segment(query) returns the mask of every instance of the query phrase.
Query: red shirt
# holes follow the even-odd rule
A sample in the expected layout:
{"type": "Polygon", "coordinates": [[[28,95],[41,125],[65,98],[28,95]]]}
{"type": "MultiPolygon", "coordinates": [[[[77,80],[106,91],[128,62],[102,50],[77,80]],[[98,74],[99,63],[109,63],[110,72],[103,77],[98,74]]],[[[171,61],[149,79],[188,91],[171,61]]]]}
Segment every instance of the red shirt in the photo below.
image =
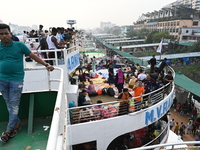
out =
{"type": "Polygon", "coordinates": [[[193,115],[197,115],[197,110],[195,108],[192,112],[193,115]]]}
{"type": "Polygon", "coordinates": [[[87,68],[91,68],[92,66],[93,65],[89,64],[88,63],[87,68]]]}

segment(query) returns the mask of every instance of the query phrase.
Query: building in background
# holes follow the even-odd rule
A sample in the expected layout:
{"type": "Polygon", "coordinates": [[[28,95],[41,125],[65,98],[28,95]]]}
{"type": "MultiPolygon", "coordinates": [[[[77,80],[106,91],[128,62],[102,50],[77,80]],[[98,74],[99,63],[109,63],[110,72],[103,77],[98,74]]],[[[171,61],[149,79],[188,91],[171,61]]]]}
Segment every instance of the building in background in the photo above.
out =
{"type": "MultiPolygon", "coordinates": [[[[161,32],[163,31],[167,31],[171,34],[169,35],[174,35],[175,38],[180,41],[189,41],[187,40],[196,41],[199,37],[197,31],[199,31],[200,27],[200,14],[198,10],[192,8],[191,5],[193,1],[196,4],[195,7],[197,6],[197,0],[191,0],[186,2],[186,0],[179,0],[164,7],[160,10],[152,12],[149,12],[145,14],[142,14],[134,24],[134,30],[140,30],[143,28],[145,28],[152,32],[153,31],[157,31],[161,32]],[[180,3],[179,5],[179,1],[183,1],[180,3]]],[[[199,0],[199,4],[200,2],[200,0],[199,0]]]]}
{"type": "Polygon", "coordinates": [[[110,22],[101,22],[100,25],[100,29],[104,30],[106,28],[111,28],[117,25],[110,22]]]}
{"type": "Polygon", "coordinates": [[[24,31],[28,31],[29,32],[33,29],[31,27],[27,26],[20,26],[16,24],[9,23],[9,25],[11,29],[12,32],[16,34],[16,35],[24,33],[22,32],[24,31]]]}
{"type": "Polygon", "coordinates": [[[183,5],[187,5],[189,7],[193,9],[200,10],[200,0],[178,0],[168,5],[169,6],[178,5],[182,4],[183,5]]]}

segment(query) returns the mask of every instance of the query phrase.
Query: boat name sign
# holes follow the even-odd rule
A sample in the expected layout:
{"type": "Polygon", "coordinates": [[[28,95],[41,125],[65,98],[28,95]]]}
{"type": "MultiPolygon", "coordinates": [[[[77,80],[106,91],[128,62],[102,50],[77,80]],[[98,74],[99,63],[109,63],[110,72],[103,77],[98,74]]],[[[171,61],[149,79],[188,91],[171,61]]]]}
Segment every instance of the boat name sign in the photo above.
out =
{"type": "Polygon", "coordinates": [[[170,108],[173,102],[173,94],[172,94],[167,97],[166,98],[164,101],[157,106],[156,107],[152,107],[152,109],[147,110],[147,112],[145,114],[145,123],[146,125],[150,124],[154,122],[163,116],[170,108]]]}
{"type": "Polygon", "coordinates": [[[76,69],[80,64],[80,55],[78,52],[77,54],[70,56],[67,58],[67,63],[68,73],[70,73],[76,69]]]}

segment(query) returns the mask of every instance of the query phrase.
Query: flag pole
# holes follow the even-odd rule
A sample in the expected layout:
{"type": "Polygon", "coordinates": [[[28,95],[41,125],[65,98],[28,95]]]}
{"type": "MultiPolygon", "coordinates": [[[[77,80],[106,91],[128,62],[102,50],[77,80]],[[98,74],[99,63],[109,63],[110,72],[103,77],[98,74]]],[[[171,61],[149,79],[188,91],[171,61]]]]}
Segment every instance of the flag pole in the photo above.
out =
{"type": "Polygon", "coordinates": [[[160,54],[160,62],[161,60],[161,52],[160,54]]]}
{"type": "Polygon", "coordinates": [[[160,52],[160,62],[161,60],[162,49],[163,43],[163,38],[162,38],[158,48],[157,51],[159,54],[160,52]]]}
{"type": "MultiPolygon", "coordinates": [[[[161,43],[162,41],[161,50],[163,46],[163,38],[162,36],[161,43]]],[[[161,57],[162,51],[160,53],[160,60],[161,62],[161,57]]]]}

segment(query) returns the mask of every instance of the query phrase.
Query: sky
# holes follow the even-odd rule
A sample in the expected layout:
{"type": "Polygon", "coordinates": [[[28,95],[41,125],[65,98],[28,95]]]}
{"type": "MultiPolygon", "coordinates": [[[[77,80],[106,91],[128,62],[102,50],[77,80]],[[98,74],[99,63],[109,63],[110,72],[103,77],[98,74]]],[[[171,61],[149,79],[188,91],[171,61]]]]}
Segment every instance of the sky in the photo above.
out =
{"type": "Polygon", "coordinates": [[[66,23],[67,20],[76,20],[77,24],[74,25],[75,28],[80,29],[92,29],[100,27],[100,22],[107,22],[109,21],[119,26],[126,25],[133,25],[133,22],[137,21],[138,17],[142,15],[142,13],[152,12],[155,10],[160,10],[164,6],[176,0],[7,0],[2,3],[0,10],[0,18],[4,23],[8,23],[8,22],[22,26],[31,26],[34,24],[38,25],[40,24],[44,25],[44,29],[51,27],[69,27],[66,23]]]}

